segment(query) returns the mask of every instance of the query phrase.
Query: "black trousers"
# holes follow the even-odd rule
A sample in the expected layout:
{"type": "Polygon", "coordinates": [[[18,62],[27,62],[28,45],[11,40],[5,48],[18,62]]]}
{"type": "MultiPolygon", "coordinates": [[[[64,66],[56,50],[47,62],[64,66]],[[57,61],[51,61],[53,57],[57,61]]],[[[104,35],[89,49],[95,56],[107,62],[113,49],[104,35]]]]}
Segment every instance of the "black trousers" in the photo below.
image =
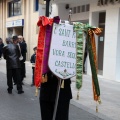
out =
{"type": "Polygon", "coordinates": [[[25,63],[21,61],[21,81],[23,81],[25,76],[25,63]]]}
{"type": "Polygon", "coordinates": [[[87,56],[87,52],[85,52],[84,55],[83,67],[83,72],[85,72],[85,64],[87,56]]]}
{"type": "Polygon", "coordinates": [[[15,86],[17,86],[17,90],[20,91],[22,90],[21,77],[20,72],[20,68],[15,68],[17,69],[7,69],[7,80],[8,90],[12,90],[13,88],[13,81],[12,80],[14,75],[15,79],[17,85],[15,86]]]}
{"type": "Polygon", "coordinates": [[[0,53],[0,59],[2,57],[2,53],[0,53]]]}
{"type": "MultiPolygon", "coordinates": [[[[52,120],[53,116],[54,106],[54,102],[47,101],[41,100],[40,101],[41,116],[42,120],[52,120]]],[[[70,100],[66,101],[59,101],[57,109],[56,118],[55,120],[68,120],[69,119],[68,115],[69,117],[69,108],[70,100]]]]}
{"type": "Polygon", "coordinates": [[[34,71],[35,67],[32,67],[32,74],[33,72],[32,79],[32,84],[36,84],[34,82],[34,71]]]}

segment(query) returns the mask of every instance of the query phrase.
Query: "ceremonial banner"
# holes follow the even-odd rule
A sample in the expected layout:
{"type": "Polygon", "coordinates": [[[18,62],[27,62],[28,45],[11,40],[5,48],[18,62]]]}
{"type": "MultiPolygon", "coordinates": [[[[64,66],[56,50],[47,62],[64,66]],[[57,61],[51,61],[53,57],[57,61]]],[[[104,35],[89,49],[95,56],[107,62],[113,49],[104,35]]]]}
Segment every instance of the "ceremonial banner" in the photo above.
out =
{"type": "Polygon", "coordinates": [[[50,48],[49,59],[48,64],[50,69],[53,73],[54,74],[60,78],[63,79],[67,79],[72,77],[76,75],[76,34],[73,30],[73,25],[67,24],[61,23],[63,24],[55,24],[54,22],[53,28],[51,42],[50,48]]]}

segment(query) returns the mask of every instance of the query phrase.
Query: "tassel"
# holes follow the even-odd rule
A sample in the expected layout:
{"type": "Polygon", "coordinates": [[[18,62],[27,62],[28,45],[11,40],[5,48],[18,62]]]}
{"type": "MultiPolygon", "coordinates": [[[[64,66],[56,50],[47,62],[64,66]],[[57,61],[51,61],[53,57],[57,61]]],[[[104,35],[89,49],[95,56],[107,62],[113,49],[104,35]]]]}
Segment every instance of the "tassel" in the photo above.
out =
{"type": "Polygon", "coordinates": [[[96,101],[96,113],[98,113],[98,106],[96,101]]]}
{"type": "Polygon", "coordinates": [[[64,80],[62,80],[61,87],[62,88],[64,88],[64,80]]]}
{"type": "Polygon", "coordinates": [[[100,97],[98,97],[98,103],[101,104],[102,103],[100,97]]]}
{"type": "Polygon", "coordinates": [[[77,100],[79,100],[79,90],[77,93],[77,100]]]}
{"type": "Polygon", "coordinates": [[[42,76],[42,83],[43,83],[47,82],[48,76],[47,78],[47,74],[43,75],[42,76]]]}
{"type": "Polygon", "coordinates": [[[36,87],[35,94],[36,98],[38,95],[38,87],[36,87]]]}
{"type": "Polygon", "coordinates": [[[45,76],[45,82],[47,82],[48,78],[46,73],[45,76]]]}

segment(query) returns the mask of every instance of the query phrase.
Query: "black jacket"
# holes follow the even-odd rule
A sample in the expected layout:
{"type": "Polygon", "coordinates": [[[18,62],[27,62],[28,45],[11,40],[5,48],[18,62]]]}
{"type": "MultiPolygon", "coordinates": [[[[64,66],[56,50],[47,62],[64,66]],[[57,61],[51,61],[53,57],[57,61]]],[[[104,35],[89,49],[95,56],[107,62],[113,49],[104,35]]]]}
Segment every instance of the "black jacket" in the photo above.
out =
{"type": "MultiPolygon", "coordinates": [[[[40,100],[48,101],[52,101],[54,102],[56,97],[56,93],[58,85],[58,78],[50,72],[50,73],[47,74],[48,80],[48,82],[44,83],[41,84],[40,93],[40,100]]],[[[65,80],[64,81],[64,88],[60,88],[59,102],[60,101],[69,101],[71,99],[72,99],[71,85],[70,87],[71,83],[71,80],[69,79],[65,80]]]]}
{"type": "Polygon", "coordinates": [[[30,61],[31,63],[35,63],[36,59],[36,54],[33,54],[31,57],[30,61]]]}
{"type": "Polygon", "coordinates": [[[20,42],[19,45],[20,43],[21,53],[23,57],[23,61],[21,62],[25,62],[26,60],[27,47],[27,44],[24,42],[20,42]]]}
{"type": "Polygon", "coordinates": [[[2,54],[3,49],[4,45],[2,42],[0,45],[0,54],[2,54]]]}
{"type": "Polygon", "coordinates": [[[19,59],[20,55],[20,51],[18,45],[15,45],[11,43],[9,44],[3,48],[3,56],[5,60],[6,58],[6,65],[7,69],[21,68],[20,67],[20,63],[19,59]]]}

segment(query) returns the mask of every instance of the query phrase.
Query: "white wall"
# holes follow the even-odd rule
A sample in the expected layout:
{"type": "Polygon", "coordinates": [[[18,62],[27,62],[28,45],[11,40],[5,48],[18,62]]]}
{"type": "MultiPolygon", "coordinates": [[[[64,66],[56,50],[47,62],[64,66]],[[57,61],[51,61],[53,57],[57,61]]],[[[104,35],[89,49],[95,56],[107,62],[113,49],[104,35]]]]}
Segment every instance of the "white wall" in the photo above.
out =
{"type": "Polygon", "coordinates": [[[116,50],[117,46],[117,42],[118,26],[118,22],[119,10],[118,8],[114,9],[116,8],[112,9],[106,10],[106,22],[107,20],[105,28],[106,29],[105,32],[105,42],[104,53],[104,57],[103,76],[106,78],[115,80],[116,78],[116,59],[117,55],[116,57],[117,49],[116,50]]]}
{"type": "Polygon", "coordinates": [[[69,13],[69,9],[66,9],[65,6],[67,4],[61,3],[59,3],[58,6],[58,15],[60,16],[61,20],[68,20],[69,13]]]}
{"type": "Polygon", "coordinates": [[[59,16],[58,15],[58,5],[56,4],[52,4],[52,12],[51,17],[59,16]]]}
{"type": "MultiPolygon", "coordinates": [[[[118,75],[118,73],[120,74],[120,68],[116,67],[117,66],[120,64],[119,59],[120,61],[120,55],[118,56],[117,56],[120,45],[119,47],[118,42],[119,44],[118,40],[119,36],[118,29],[119,23],[118,25],[119,21],[119,12],[120,4],[116,4],[112,5],[113,4],[109,4],[106,6],[97,6],[97,4],[94,0],[91,2],[90,13],[90,14],[94,12],[105,11],[106,11],[106,15],[105,32],[105,36],[104,51],[104,55],[103,59],[104,57],[103,72],[103,77],[107,79],[115,80],[116,82],[116,72],[118,75]],[[116,70],[118,70],[119,68],[119,71],[116,70]]],[[[90,17],[92,22],[94,20],[91,15],[90,17]]],[[[120,76],[117,76],[117,78],[120,77],[120,76]]]]}
{"type": "Polygon", "coordinates": [[[119,81],[120,83],[120,51],[119,53],[120,49],[120,7],[119,9],[119,16],[118,27],[118,31],[117,44],[117,55],[116,60],[117,58],[116,63],[116,81],[119,81]]]}
{"type": "MultiPolygon", "coordinates": [[[[89,12],[82,12],[80,13],[72,14],[71,19],[73,21],[79,21],[82,20],[80,21],[84,20],[88,20],[89,18],[89,12]]],[[[81,1],[73,4],[70,4],[70,8],[77,7],[75,6],[80,6],[84,5],[89,4],[89,0],[88,2],[85,1],[81,2],[81,1]]]]}

